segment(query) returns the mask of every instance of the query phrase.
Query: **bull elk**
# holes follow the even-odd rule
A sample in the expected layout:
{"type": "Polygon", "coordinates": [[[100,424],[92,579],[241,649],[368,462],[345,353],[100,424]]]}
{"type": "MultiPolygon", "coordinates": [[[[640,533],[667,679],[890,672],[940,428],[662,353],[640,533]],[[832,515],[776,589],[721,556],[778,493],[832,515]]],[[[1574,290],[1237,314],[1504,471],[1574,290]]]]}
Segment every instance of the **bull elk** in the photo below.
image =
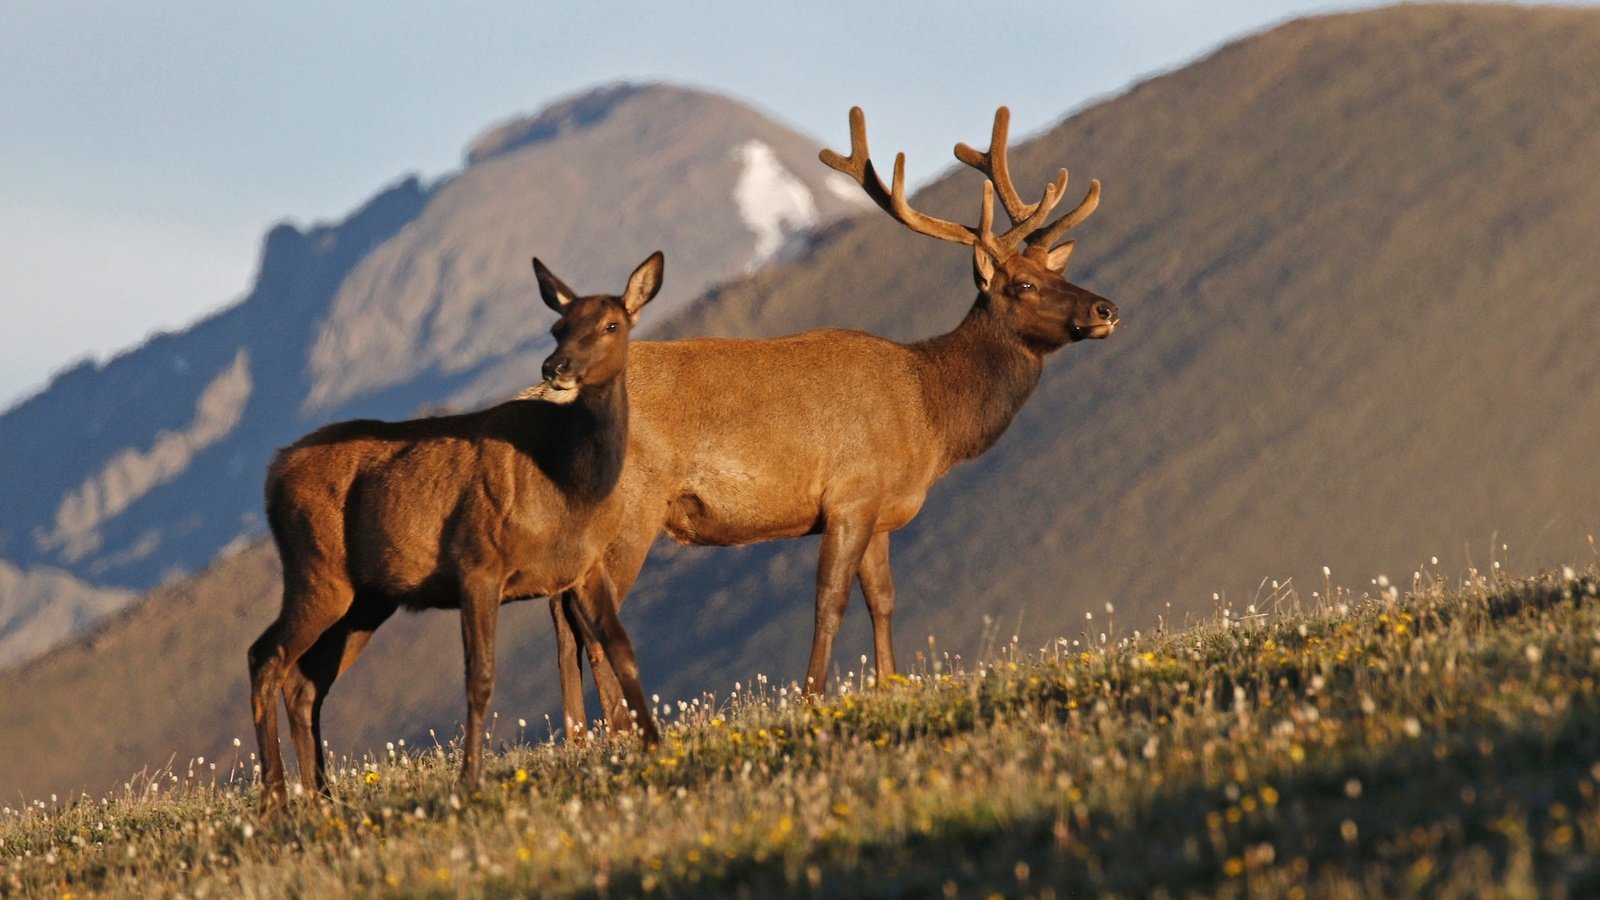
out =
{"type": "MultiPolygon", "coordinates": [[[[871,617],[878,680],[896,672],[890,626],[896,597],[890,570],[890,534],[916,516],[930,487],[957,463],[977,457],[996,442],[1040,381],[1044,356],[1070,343],[1109,336],[1120,320],[1114,304],[1062,277],[1074,244],[1057,242],[1097,207],[1101,186],[1092,181],[1084,199],[1068,213],[1045,225],[1067,188],[1064,168],[1035,204],[1020,199],[1007,167],[1008,109],[999,108],[987,153],[958,143],[956,157],[986,175],[977,227],[937,219],[914,210],[905,198],[904,154],[896,157],[892,187],[886,189],[869,158],[862,110],[850,112],[851,154],[821,153],[823,163],[852,177],[879,207],[914,232],[971,247],[978,296],[960,325],[944,335],[905,345],[856,331],[818,330],[772,340],[697,339],[636,344],[631,369],[636,421],[619,491],[625,498],[624,522],[605,559],[619,602],[632,586],[653,541],[663,529],[682,544],[734,545],[822,532],[823,537],[816,583],[814,636],[805,681],[807,692],[820,694],[853,580],[859,579],[871,617]],[[1013,224],[1000,235],[992,231],[995,192],[1013,224]]],[[[580,659],[572,630],[586,601],[582,588],[551,600],[558,641],[564,713],[573,732],[584,722],[580,659]]],[[[607,713],[619,703],[602,655],[591,644],[590,655],[607,713]]]]}
{"type": "Polygon", "coordinates": [[[285,774],[278,743],[277,698],[281,691],[306,789],[328,793],[319,711],[331,686],[396,609],[459,608],[465,654],[468,711],[461,779],[468,787],[478,782],[485,711],[493,689],[495,631],[500,603],[582,587],[569,613],[587,642],[603,649],[647,743],[657,737],[637,674],[631,643],[618,620],[611,582],[598,560],[620,523],[625,498],[617,491],[629,429],[629,398],[625,374],[631,326],[662,283],[663,257],[658,251],[632,272],[623,296],[577,296],[536,259],[533,263],[543,301],[561,315],[551,330],[558,344],[542,366],[546,384],[578,394],[568,405],[520,398],[477,413],[396,422],[352,421],[325,426],[278,453],[268,470],[265,492],[268,520],[281,557],[284,585],[281,613],[249,650],[253,715],[263,768],[262,810],[270,813],[286,806],[285,774]]]}

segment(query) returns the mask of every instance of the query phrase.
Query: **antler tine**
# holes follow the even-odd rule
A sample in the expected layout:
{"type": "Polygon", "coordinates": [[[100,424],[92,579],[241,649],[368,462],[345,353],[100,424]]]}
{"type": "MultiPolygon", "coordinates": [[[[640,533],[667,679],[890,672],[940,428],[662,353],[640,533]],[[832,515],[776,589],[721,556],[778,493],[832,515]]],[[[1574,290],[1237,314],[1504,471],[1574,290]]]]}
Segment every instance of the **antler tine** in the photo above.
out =
{"type": "Polygon", "coordinates": [[[1063,168],[1059,172],[1055,181],[1046,186],[1044,195],[1039,202],[1032,207],[1032,212],[1024,219],[1015,223],[1013,227],[998,239],[1003,245],[1014,248],[1019,245],[1041,225],[1063,196],[1068,176],[1067,170],[1063,168]]]}
{"type": "MultiPolygon", "coordinates": [[[[963,225],[923,214],[913,209],[905,199],[904,153],[898,153],[896,158],[893,176],[892,199],[895,217],[913,231],[944,240],[971,245],[980,240],[980,234],[973,229],[963,225]]],[[[986,202],[992,219],[992,195],[985,194],[991,198],[986,202]]]]}
{"type": "Polygon", "coordinates": [[[1027,244],[1029,248],[1041,248],[1047,251],[1070,229],[1088,217],[1097,208],[1100,196],[1101,186],[1099,180],[1092,180],[1086,196],[1075,208],[1047,227],[1039,230],[1030,235],[1027,244]]]}
{"type": "Polygon", "coordinates": [[[993,182],[1008,215],[1013,223],[1024,221],[1035,212],[1038,204],[1028,204],[1021,199],[1010,176],[1007,153],[1009,124],[1009,108],[1003,105],[996,109],[989,150],[981,153],[963,142],[956,144],[954,154],[958,160],[984,174],[993,182]]]}
{"type": "Polygon", "coordinates": [[[886,189],[876,172],[867,149],[864,114],[859,106],[850,110],[851,152],[848,158],[828,149],[821,150],[819,157],[823,163],[855,180],[879,207],[913,231],[940,239],[970,245],[980,240],[981,236],[972,229],[962,225],[922,214],[911,207],[905,198],[904,153],[897,154],[895,163],[891,189],[886,189]]]}
{"type": "Polygon", "coordinates": [[[850,108],[849,116],[851,143],[850,157],[845,157],[830,149],[820,150],[819,157],[824,164],[850,177],[858,183],[872,200],[886,212],[894,212],[889,192],[878,176],[871,161],[867,145],[863,110],[859,106],[850,108]]]}
{"type": "Polygon", "coordinates": [[[1001,260],[1012,253],[996,240],[992,230],[994,214],[995,187],[991,181],[985,180],[983,185],[979,227],[977,233],[977,243],[988,251],[992,259],[1001,260]]]}
{"type": "Polygon", "coordinates": [[[1021,199],[1009,172],[1008,151],[1009,107],[1001,106],[996,109],[989,150],[981,153],[964,143],[957,143],[954,153],[958,160],[986,175],[995,186],[1013,224],[1007,232],[994,240],[1000,245],[1014,249],[1024,242],[1025,237],[1034,233],[1064,195],[1068,177],[1067,170],[1061,169],[1053,183],[1047,186],[1043,198],[1031,205],[1021,199]]]}

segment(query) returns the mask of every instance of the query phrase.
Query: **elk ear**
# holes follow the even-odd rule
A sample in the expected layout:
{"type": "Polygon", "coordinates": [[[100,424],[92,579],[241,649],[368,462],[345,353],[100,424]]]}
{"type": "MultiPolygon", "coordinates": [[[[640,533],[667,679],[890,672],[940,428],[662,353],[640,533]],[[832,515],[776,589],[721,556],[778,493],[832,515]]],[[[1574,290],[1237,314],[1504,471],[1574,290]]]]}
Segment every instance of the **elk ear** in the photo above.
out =
{"type": "Polygon", "coordinates": [[[532,261],[542,299],[552,310],[564,314],[567,308],[576,298],[575,293],[556,277],[536,256],[532,261]]]}
{"type": "Polygon", "coordinates": [[[996,271],[994,259],[981,244],[974,244],[974,279],[979,290],[985,293],[989,291],[996,271]]]}
{"type": "Polygon", "coordinates": [[[656,295],[660,288],[663,279],[664,257],[662,251],[657,251],[649,257],[630,275],[623,299],[623,303],[630,316],[637,316],[640,309],[656,295]]]}
{"type": "Polygon", "coordinates": [[[1075,247],[1075,241],[1070,240],[1049,251],[1047,258],[1047,265],[1049,269],[1058,273],[1064,273],[1075,247]]]}

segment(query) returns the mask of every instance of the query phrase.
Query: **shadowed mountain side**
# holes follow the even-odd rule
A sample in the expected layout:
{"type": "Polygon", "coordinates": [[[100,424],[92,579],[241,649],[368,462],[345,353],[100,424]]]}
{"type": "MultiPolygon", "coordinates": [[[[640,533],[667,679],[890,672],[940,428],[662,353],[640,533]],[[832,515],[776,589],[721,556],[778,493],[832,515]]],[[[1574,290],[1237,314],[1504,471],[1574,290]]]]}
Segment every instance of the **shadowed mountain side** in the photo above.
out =
{"type": "MultiPolygon", "coordinates": [[[[1402,584],[1433,553],[1449,567],[1488,566],[1491,534],[1510,544],[1513,568],[1588,555],[1585,534],[1600,533],[1600,353],[1600,258],[1592,247],[1600,195],[1600,11],[1467,7],[1405,7],[1288,24],[1129,91],[1013,149],[1018,184],[1035,196],[1051,165],[1072,166],[1071,203],[1093,176],[1106,184],[1102,208],[1081,227],[1072,279],[1118,303],[1126,322],[1110,340],[1067,348],[1047,361],[1041,386],[996,448],[935,486],[919,519],[894,537],[898,649],[907,667],[935,633],[939,651],[974,652],[988,614],[1002,642],[1016,632],[1024,648],[1101,629],[1111,601],[1120,631],[1211,609],[1213,590],[1248,604],[1263,577],[1293,578],[1304,596],[1321,589],[1323,564],[1347,587],[1386,572],[1402,584]]],[[[92,644],[77,644],[1,679],[0,747],[11,794],[118,780],[147,760],[216,750],[245,732],[244,650],[278,607],[270,547],[231,558],[203,579],[163,591],[92,644]],[[205,638],[207,650],[182,651],[181,634],[205,638]]],[[[624,612],[649,690],[675,700],[761,673],[781,682],[801,677],[811,634],[815,539],[730,550],[658,546],[624,612]]],[[[907,340],[951,329],[973,298],[966,250],[911,235],[878,213],[831,228],[802,259],[716,291],[655,335],[774,335],[822,325],[849,325],[907,340]]],[[[331,694],[327,738],[341,751],[453,730],[464,709],[457,619],[446,615],[397,617],[331,694]]],[[[503,723],[555,711],[555,671],[544,603],[507,608],[494,707],[503,723]]],[[[978,178],[964,172],[913,199],[918,209],[967,221],[976,215],[978,178]]],[[[839,671],[858,670],[868,631],[860,603],[852,606],[833,659],[839,671]]],[[[847,142],[843,110],[830,147],[847,142]]],[[[867,109],[872,119],[911,112],[867,109]]]]}
{"type": "MultiPolygon", "coordinates": [[[[177,333],[160,335],[104,364],[86,364],[54,379],[46,390],[0,415],[0,441],[6,466],[0,472],[0,556],[34,573],[58,567],[93,585],[147,585],[202,567],[239,534],[261,529],[261,474],[273,448],[305,429],[296,409],[304,392],[303,351],[329,301],[356,261],[418,213],[428,194],[414,178],[383,191],[340,223],[302,230],[280,224],[266,235],[254,287],[240,302],[177,333]]],[[[118,606],[85,607],[67,592],[0,601],[0,631],[14,629],[22,621],[51,619],[71,627],[40,630],[9,659],[32,657],[79,630],[76,626],[118,606]]]]}

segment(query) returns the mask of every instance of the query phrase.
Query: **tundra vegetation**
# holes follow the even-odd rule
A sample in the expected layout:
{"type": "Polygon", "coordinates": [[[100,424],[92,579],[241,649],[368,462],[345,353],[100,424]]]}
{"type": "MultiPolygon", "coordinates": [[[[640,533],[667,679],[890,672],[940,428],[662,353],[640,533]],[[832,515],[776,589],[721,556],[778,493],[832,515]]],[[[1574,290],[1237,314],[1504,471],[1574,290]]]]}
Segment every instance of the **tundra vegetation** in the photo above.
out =
{"type": "Polygon", "coordinates": [[[1424,567],[1406,589],[1379,582],[1360,594],[1326,587],[1308,604],[1281,590],[1194,626],[1127,635],[1104,610],[1094,610],[1081,635],[1034,648],[1000,638],[982,660],[959,660],[930,645],[887,685],[854,675],[818,702],[759,676],[726,693],[659,705],[663,744],[648,752],[631,736],[567,746],[542,739],[543,727],[497,721],[480,791],[462,794],[457,741],[336,761],[331,802],[293,804],[290,815],[262,822],[251,758],[191,761],[137,777],[113,797],[37,802],[0,812],[0,888],[15,895],[166,894],[280,896],[351,890],[409,894],[632,894],[981,895],[1174,894],[1593,894],[1600,886],[1600,567],[1509,579],[1497,568],[1452,580],[1424,567]]]}

